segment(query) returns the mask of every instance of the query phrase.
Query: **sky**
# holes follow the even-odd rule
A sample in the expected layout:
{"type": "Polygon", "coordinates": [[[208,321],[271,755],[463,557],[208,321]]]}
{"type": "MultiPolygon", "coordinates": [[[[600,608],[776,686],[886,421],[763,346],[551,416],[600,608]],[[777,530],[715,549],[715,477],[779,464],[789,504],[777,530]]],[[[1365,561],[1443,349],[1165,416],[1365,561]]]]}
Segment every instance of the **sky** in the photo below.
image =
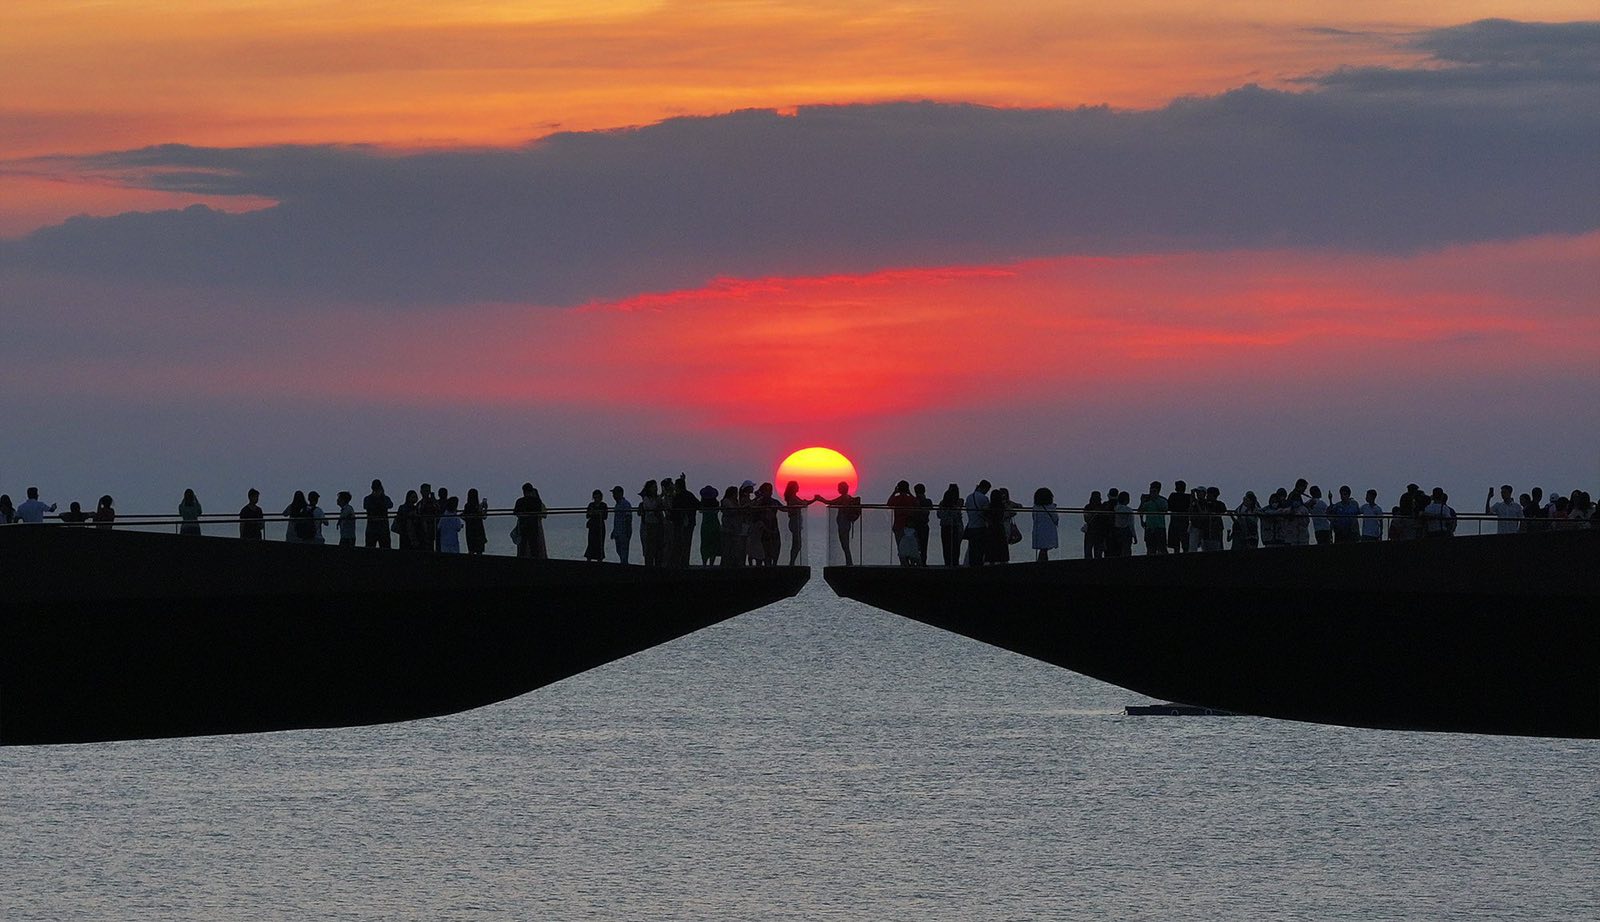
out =
{"type": "Polygon", "coordinates": [[[703,2],[356,2],[10,0],[0,14],[0,307],[9,346],[0,368],[0,491],[88,501],[109,491],[123,512],[167,511],[187,486],[224,511],[255,485],[268,496],[430,481],[508,499],[528,479],[552,502],[582,503],[590,489],[686,471],[697,484],[769,479],[779,459],[808,444],[835,447],[855,460],[867,499],[882,499],[897,479],[1052,487],[1063,501],[1155,480],[1217,484],[1228,498],[1305,478],[1393,495],[1408,481],[1443,485],[1465,511],[1491,483],[1565,491],[1600,486],[1594,400],[1600,388],[1600,26],[1589,3],[1211,3],[703,2]]]}

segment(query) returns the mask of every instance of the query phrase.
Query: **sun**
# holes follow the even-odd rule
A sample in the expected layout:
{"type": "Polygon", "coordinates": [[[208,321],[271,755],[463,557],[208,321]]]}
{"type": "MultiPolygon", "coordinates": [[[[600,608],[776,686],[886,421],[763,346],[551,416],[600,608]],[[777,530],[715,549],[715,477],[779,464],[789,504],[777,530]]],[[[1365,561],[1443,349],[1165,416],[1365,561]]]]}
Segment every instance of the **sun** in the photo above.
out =
{"type": "Polygon", "coordinates": [[[852,492],[856,492],[858,485],[858,475],[854,464],[843,454],[833,449],[819,446],[814,446],[801,449],[790,454],[778,467],[775,482],[780,494],[790,480],[798,482],[801,496],[808,498],[818,494],[828,497],[837,496],[837,486],[840,481],[847,482],[852,492]]]}

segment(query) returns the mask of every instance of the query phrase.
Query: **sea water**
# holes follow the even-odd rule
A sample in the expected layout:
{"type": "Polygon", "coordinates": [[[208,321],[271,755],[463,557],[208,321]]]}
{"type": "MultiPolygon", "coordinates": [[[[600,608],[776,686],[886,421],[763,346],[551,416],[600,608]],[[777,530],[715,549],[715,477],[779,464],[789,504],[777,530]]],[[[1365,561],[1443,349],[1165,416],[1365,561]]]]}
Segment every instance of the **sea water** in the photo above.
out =
{"type": "Polygon", "coordinates": [[[459,715],[380,727],[0,750],[0,919],[797,919],[1592,919],[1600,916],[1600,743],[1359,730],[1244,717],[1124,717],[1121,708],[1147,698],[836,597],[817,579],[800,596],[500,704],[459,715]]]}

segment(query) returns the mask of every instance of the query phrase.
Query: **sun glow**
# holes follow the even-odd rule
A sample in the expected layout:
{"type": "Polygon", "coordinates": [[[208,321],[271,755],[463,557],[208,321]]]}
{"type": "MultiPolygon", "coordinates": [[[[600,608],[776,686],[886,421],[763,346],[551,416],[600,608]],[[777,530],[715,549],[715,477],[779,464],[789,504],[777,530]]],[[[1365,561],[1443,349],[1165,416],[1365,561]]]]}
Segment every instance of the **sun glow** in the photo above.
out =
{"type": "Polygon", "coordinates": [[[778,466],[776,477],[776,485],[781,492],[790,480],[798,482],[801,496],[808,498],[815,495],[831,497],[837,494],[838,484],[842,481],[848,484],[852,493],[858,488],[858,476],[855,466],[844,454],[830,448],[814,446],[794,451],[778,466]]]}

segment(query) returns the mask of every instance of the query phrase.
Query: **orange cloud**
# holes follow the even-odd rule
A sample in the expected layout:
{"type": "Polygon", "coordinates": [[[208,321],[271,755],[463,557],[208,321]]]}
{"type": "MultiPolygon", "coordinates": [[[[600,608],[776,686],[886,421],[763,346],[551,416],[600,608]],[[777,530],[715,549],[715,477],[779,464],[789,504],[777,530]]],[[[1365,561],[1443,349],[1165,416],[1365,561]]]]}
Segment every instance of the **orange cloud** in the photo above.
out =
{"type": "MultiPolygon", "coordinates": [[[[261,2],[162,0],[131,5],[48,0],[9,0],[0,32],[0,84],[8,89],[0,113],[7,158],[116,149],[171,142],[213,145],[340,141],[416,146],[514,143],[553,132],[649,123],[674,115],[718,113],[742,108],[911,99],[966,101],[1003,106],[1155,106],[1181,95],[1215,92],[1247,82],[1276,85],[1293,76],[1343,65],[1413,60],[1418,56],[1387,42],[1306,29],[1328,25],[1393,33],[1496,13],[1488,2],[1395,5],[1368,0],[1342,5],[1337,15],[1260,0],[1231,3],[1135,1],[1109,8],[1029,0],[997,7],[951,2],[643,2],[438,4],[421,0],[261,2]]],[[[1559,19],[1591,14],[1588,3],[1539,0],[1518,6],[1521,17],[1559,19]]],[[[92,210],[103,214],[119,205],[108,192],[92,210]]]]}

